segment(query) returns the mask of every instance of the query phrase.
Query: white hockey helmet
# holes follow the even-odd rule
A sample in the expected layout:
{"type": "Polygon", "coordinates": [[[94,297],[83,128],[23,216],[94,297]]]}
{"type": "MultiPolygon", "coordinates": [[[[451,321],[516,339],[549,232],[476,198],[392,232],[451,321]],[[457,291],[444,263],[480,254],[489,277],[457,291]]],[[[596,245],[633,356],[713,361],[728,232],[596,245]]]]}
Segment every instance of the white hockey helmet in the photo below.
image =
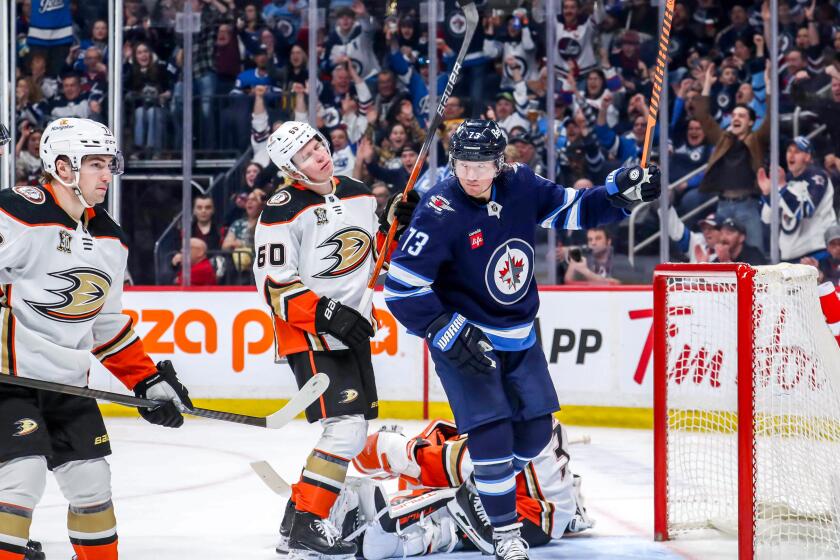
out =
{"type": "Polygon", "coordinates": [[[78,186],[80,170],[83,158],[92,155],[113,155],[110,171],[115,175],[123,174],[123,158],[116,139],[108,127],[89,119],[73,118],[59,118],[49,124],[43,134],[40,146],[40,153],[43,169],[63,185],[72,189],[84,206],[88,208],[92,206],[84,199],[78,186]],[[56,168],[56,159],[61,156],[68,158],[76,177],[72,184],[67,184],[59,178],[56,168]]]}
{"type": "Polygon", "coordinates": [[[323,145],[329,154],[330,152],[329,144],[324,136],[317,130],[307,123],[298,121],[286,121],[277,130],[270,135],[266,148],[271,161],[275,164],[284,175],[294,180],[311,182],[309,178],[296,167],[292,161],[293,156],[313,138],[317,138],[323,145]]]}

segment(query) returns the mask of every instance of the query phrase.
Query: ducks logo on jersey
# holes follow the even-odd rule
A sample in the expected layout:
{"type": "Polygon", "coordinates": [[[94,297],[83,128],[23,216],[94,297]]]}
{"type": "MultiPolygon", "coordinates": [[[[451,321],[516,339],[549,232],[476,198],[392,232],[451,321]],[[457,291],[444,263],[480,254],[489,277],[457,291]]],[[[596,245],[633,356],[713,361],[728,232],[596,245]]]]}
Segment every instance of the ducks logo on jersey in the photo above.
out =
{"type": "Polygon", "coordinates": [[[328,268],[313,276],[319,278],[335,278],[352,273],[366,262],[372,248],[372,239],[369,233],[359,228],[349,227],[335,233],[317,247],[320,248],[331,248],[331,253],[324,258],[333,260],[328,268]]]}
{"type": "Polygon", "coordinates": [[[518,238],[509,240],[495,250],[488,263],[485,273],[485,280],[488,291],[494,300],[504,305],[509,305],[518,301],[525,295],[533,277],[533,266],[534,250],[528,243],[518,238]]]}
{"type": "Polygon", "coordinates": [[[108,275],[101,271],[91,268],[80,267],[50,274],[49,276],[68,282],[67,286],[57,289],[46,289],[46,291],[60,297],[60,301],[49,303],[24,300],[30,307],[42,316],[57,321],[71,323],[78,323],[93,319],[101,310],[105,303],[112,281],[108,275]]]}

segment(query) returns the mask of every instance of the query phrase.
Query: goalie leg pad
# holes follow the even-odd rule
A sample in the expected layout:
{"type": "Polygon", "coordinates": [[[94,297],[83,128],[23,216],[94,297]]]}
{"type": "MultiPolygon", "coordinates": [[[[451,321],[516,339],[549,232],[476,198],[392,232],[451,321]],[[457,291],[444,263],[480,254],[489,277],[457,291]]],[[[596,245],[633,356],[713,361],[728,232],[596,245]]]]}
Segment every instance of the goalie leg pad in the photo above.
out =
{"type": "Polygon", "coordinates": [[[25,456],[0,463],[0,558],[8,557],[13,558],[24,553],[27,545],[33,510],[42,497],[45,489],[47,466],[45,456],[25,456]]]}
{"type": "Polygon", "coordinates": [[[401,433],[390,431],[379,431],[367,437],[365,447],[352,461],[358,471],[367,475],[375,475],[383,473],[393,476],[405,476],[412,479],[419,479],[421,470],[414,456],[415,440],[411,440],[401,433]]]}

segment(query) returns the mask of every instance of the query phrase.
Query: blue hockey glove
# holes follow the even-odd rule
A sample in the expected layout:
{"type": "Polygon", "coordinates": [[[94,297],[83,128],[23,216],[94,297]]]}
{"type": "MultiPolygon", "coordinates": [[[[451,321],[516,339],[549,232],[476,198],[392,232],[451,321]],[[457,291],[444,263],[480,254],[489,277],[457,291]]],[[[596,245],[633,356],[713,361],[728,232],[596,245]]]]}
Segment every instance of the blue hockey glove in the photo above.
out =
{"type": "Polygon", "coordinates": [[[610,173],[607,178],[606,187],[610,203],[617,208],[630,209],[641,202],[648,202],[656,199],[660,196],[661,188],[661,178],[658,166],[652,165],[646,168],[635,166],[627,168],[619,168],[610,173]]]}
{"type": "Polygon", "coordinates": [[[460,313],[442,315],[432,322],[427,331],[426,337],[429,347],[439,352],[461,371],[477,374],[488,374],[493,372],[498,365],[498,358],[495,354],[491,343],[479,328],[471,324],[460,313]]]}

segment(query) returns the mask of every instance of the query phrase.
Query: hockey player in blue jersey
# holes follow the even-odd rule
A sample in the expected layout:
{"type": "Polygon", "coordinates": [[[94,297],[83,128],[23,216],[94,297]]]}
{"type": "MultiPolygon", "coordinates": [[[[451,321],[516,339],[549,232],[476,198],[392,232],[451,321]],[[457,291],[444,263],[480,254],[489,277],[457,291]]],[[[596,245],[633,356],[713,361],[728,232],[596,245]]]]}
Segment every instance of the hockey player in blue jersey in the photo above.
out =
{"type": "MultiPolygon", "coordinates": [[[[455,174],[434,186],[423,198],[391,259],[384,294],[389,310],[412,333],[426,338],[439,377],[447,395],[460,433],[469,433],[469,449],[474,465],[475,488],[493,529],[490,551],[500,560],[528,559],[527,546],[521,536],[516,510],[515,476],[549,442],[552,426],[551,414],[560,408],[541,346],[537,345],[534,321],[540,303],[534,277],[535,224],[546,228],[581,229],[621,220],[636,203],[657,199],[661,188],[657,168],[620,168],[609,174],[606,185],[578,191],[560,186],[534,173],[527,165],[504,165],[505,136],[495,121],[466,120],[450,140],[450,163],[455,174]]],[[[460,489],[454,518],[470,535],[470,516],[476,513],[469,486],[460,489]]]]}

